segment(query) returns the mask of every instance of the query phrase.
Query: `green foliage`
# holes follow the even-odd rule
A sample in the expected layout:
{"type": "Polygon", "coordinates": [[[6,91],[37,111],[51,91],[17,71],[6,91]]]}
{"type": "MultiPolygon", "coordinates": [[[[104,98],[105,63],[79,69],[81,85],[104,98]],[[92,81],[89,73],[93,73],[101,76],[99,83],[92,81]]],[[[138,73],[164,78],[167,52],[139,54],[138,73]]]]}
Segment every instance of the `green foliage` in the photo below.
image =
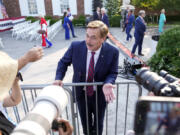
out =
{"type": "Polygon", "coordinates": [[[159,4],[160,0],[132,0],[132,4],[136,7],[143,8],[151,10],[156,9],[157,5],[159,4]]]}
{"type": "Polygon", "coordinates": [[[113,17],[112,15],[109,19],[109,22],[111,27],[120,27],[120,21],[122,17],[119,15],[114,15],[113,17]]]}
{"type": "Polygon", "coordinates": [[[107,8],[107,13],[110,18],[112,16],[120,13],[120,8],[121,0],[106,0],[105,5],[106,10],[107,8]]]}
{"type": "Polygon", "coordinates": [[[144,8],[150,10],[159,10],[159,12],[162,8],[166,9],[167,12],[179,12],[180,14],[180,0],[132,0],[131,4],[132,3],[136,8],[144,8]]]}
{"type": "Polygon", "coordinates": [[[77,19],[73,19],[72,22],[74,26],[85,26],[85,22],[86,18],[84,15],[80,15],[77,19]]]}
{"type": "Polygon", "coordinates": [[[57,22],[58,21],[60,20],[56,18],[57,19],[51,19],[50,22],[50,26],[57,22]]]}
{"type": "Polygon", "coordinates": [[[179,21],[180,23],[180,15],[178,16],[179,15],[175,16],[166,16],[167,23],[172,22],[178,22],[179,21]]]}
{"type": "Polygon", "coordinates": [[[45,16],[46,21],[47,20],[50,20],[54,18],[51,16],[45,16]]]}
{"type": "Polygon", "coordinates": [[[160,1],[158,5],[158,9],[160,9],[165,8],[166,10],[166,12],[179,12],[180,14],[180,0],[160,0],[160,1]]]}
{"type": "Polygon", "coordinates": [[[26,21],[27,21],[31,20],[31,24],[32,23],[38,20],[39,19],[31,16],[27,16],[29,17],[26,17],[26,21]]]}
{"type": "Polygon", "coordinates": [[[167,71],[171,74],[177,77],[180,77],[180,37],[180,27],[176,27],[174,28],[173,28],[164,32],[161,36],[156,49],[156,52],[148,62],[149,65],[152,71],[158,72],[163,69],[167,71]]]}

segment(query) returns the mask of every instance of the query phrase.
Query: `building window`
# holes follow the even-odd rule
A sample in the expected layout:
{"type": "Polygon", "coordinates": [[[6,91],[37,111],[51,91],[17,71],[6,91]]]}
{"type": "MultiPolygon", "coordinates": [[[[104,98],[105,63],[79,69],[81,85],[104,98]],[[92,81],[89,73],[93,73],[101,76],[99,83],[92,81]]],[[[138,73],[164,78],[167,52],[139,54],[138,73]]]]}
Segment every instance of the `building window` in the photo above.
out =
{"type": "Polygon", "coordinates": [[[37,4],[35,0],[28,0],[28,1],[29,14],[38,14],[37,8],[37,4]]]}
{"type": "Polygon", "coordinates": [[[69,8],[69,0],[60,0],[60,7],[61,11],[60,9],[61,13],[62,15],[64,11],[67,10],[68,6],[69,8]]]}

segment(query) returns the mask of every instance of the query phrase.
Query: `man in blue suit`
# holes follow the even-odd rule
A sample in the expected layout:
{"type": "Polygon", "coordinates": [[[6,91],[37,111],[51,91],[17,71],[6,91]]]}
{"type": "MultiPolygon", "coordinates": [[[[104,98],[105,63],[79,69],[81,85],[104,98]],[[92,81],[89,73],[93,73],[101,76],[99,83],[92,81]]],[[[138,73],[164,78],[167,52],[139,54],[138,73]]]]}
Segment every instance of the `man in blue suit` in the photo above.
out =
{"type": "Polygon", "coordinates": [[[146,29],[146,25],[144,19],[143,19],[145,16],[145,12],[144,10],[140,10],[139,12],[139,16],[136,18],[135,25],[135,30],[134,34],[135,38],[135,43],[134,45],[131,53],[132,53],[133,56],[135,52],[138,45],[138,55],[143,56],[145,55],[143,54],[142,53],[142,45],[146,29]]]}
{"type": "Polygon", "coordinates": [[[104,23],[105,24],[109,27],[110,27],[109,22],[108,16],[107,16],[105,8],[101,8],[102,19],[101,19],[104,23]]]}
{"type": "Polygon", "coordinates": [[[129,10],[128,13],[127,17],[125,18],[127,18],[126,21],[126,32],[127,36],[126,41],[129,41],[129,38],[133,38],[132,37],[130,33],[133,26],[134,20],[133,10],[129,10]]]}
{"type": "Polygon", "coordinates": [[[72,34],[73,38],[76,38],[77,37],[74,32],[74,28],[72,23],[73,17],[71,14],[70,9],[71,8],[67,8],[67,15],[68,13],[67,17],[68,17],[70,21],[69,20],[69,24],[72,34]]]}
{"type": "Polygon", "coordinates": [[[100,7],[97,7],[95,12],[93,14],[93,20],[101,20],[101,14],[100,7]]]}
{"type": "Polygon", "coordinates": [[[114,89],[113,83],[115,83],[118,71],[118,60],[119,54],[118,49],[105,42],[108,32],[108,28],[103,22],[99,21],[93,21],[88,24],[86,32],[86,41],[73,42],[69,48],[59,62],[56,72],[56,76],[54,84],[62,86],[63,82],[62,81],[65,75],[68,66],[72,64],[74,70],[73,81],[74,83],[83,82],[103,82],[103,86],[97,86],[97,102],[98,102],[97,106],[98,110],[96,110],[96,89],[94,86],[82,87],[77,87],[73,91],[73,95],[77,103],[81,119],[84,134],[87,135],[87,129],[89,130],[90,135],[95,135],[98,131],[98,135],[102,135],[105,110],[107,102],[111,102],[115,97],[113,93],[113,87],[114,89]],[[87,94],[88,122],[86,117],[86,103],[85,96],[86,92],[87,94]],[[98,120],[98,128],[95,128],[98,120]],[[96,111],[97,113],[98,119],[96,119],[96,111]],[[87,121],[89,126],[88,128],[87,127],[87,121]]]}

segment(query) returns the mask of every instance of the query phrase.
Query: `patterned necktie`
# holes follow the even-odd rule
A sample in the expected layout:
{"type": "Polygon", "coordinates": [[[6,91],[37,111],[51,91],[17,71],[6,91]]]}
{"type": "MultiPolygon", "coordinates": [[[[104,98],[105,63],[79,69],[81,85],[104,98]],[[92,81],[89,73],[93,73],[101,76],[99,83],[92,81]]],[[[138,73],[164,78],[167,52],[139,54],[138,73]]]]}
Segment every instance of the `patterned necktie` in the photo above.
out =
{"type": "MultiPolygon", "coordinates": [[[[91,56],[89,65],[88,74],[87,82],[93,82],[94,74],[94,56],[95,52],[91,52],[91,56]]],[[[88,96],[92,96],[94,92],[93,87],[94,86],[87,86],[87,94],[88,96]]]]}

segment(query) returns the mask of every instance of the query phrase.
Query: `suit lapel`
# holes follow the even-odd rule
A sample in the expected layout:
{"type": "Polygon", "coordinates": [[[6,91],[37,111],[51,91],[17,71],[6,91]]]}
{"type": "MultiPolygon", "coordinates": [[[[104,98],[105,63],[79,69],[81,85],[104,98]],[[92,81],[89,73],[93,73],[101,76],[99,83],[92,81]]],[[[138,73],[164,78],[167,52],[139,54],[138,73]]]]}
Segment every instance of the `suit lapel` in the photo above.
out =
{"type": "Polygon", "coordinates": [[[99,56],[98,60],[95,67],[95,71],[94,76],[96,74],[99,69],[103,67],[104,60],[105,48],[105,44],[103,43],[99,56]]]}
{"type": "Polygon", "coordinates": [[[85,41],[84,44],[82,52],[82,57],[81,55],[82,61],[81,60],[82,64],[80,65],[82,65],[81,70],[82,68],[82,74],[85,74],[86,76],[86,68],[87,54],[87,49],[85,41]]]}

